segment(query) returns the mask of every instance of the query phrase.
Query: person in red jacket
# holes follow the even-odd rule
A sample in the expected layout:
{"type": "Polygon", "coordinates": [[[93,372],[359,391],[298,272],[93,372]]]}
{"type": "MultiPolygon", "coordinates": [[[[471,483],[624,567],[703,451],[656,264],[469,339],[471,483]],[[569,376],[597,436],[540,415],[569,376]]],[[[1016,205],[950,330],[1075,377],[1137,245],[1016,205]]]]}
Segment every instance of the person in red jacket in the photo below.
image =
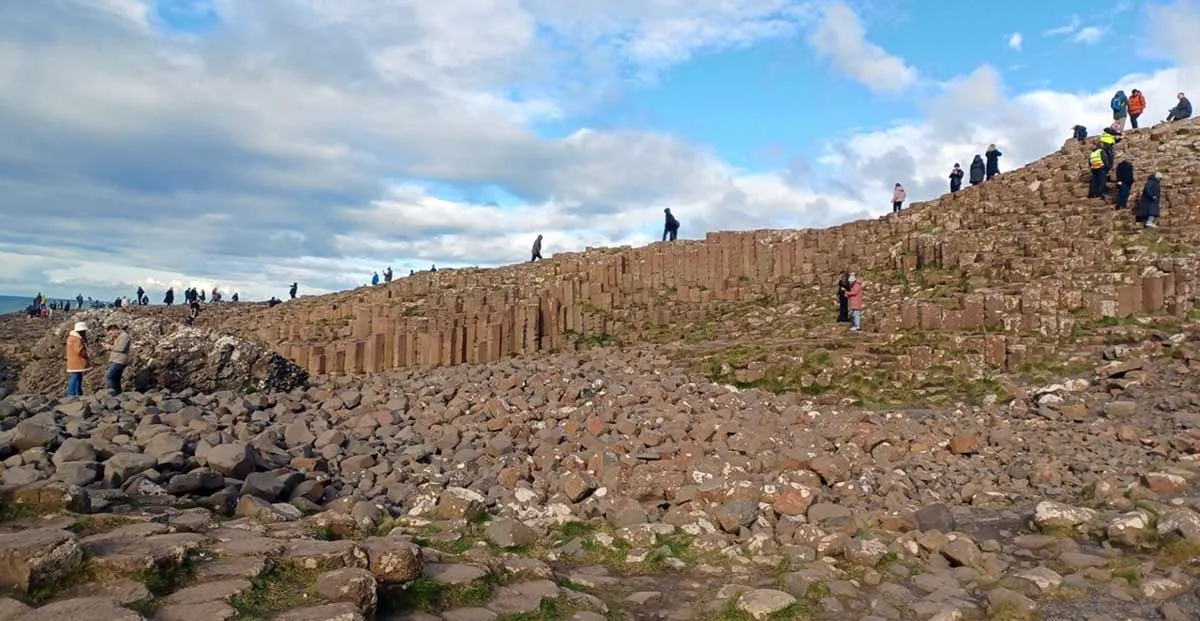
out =
{"type": "Polygon", "coordinates": [[[1146,105],[1146,101],[1141,91],[1137,89],[1133,89],[1128,100],[1128,111],[1132,129],[1138,129],[1138,117],[1144,112],[1146,105]]]}
{"type": "Polygon", "coordinates": [[[848,300],[851,314],[851,324],[850,331],[861,331],[861,317],[863,306],[863,299],[862,282],[858,280],[855,273],[851,272],[848,278],[850,286],[846,296],[848,300]]]}

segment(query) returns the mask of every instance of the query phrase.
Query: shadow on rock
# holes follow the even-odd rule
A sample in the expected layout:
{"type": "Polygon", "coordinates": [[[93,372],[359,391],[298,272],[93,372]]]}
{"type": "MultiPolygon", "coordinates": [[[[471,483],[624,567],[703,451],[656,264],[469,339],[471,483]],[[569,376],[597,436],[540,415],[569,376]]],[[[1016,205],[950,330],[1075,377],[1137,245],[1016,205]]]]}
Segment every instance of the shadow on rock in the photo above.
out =
{"type": "Polygon", "coordinates": [[[285,392],[302,385],[308,380],[307,373],[285,357],[257,343],[204,328],[193,327],[161,317],[136,317],[117,309],[102,309],[79,313],[48,331],[33,346],[30,360],[22,372],[18,387],[21,393],[54,394],[64,390],[66,378],[64,346],[66,337],[76,321],[86,322],[90,328],[87,339],[91,363],[85,379],[85,389],[88,393],[103,389],[108,356],[102,344],[108,340],[104,327],[114,324],[124,328],[132,339],[132,360],[124,375],[124,389],[142,392],[157,389],[177,392],[189,389],[204,392],[231,390],[242,392],[266,391],[285,392]]]}

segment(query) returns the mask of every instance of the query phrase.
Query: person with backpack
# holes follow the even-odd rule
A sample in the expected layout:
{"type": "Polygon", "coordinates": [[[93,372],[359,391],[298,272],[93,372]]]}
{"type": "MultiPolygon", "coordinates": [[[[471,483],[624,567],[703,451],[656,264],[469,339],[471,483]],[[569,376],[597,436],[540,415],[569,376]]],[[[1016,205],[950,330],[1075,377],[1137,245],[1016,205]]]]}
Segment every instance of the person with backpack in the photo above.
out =
{"type": "Polygon", "coordinates": [[[959,163],[955,163],[949,176],[950,182],[950,189],[951,193],[957,193],[961,188],[964,172],[961,168],[959,163]]]}
{"type": "Polygon", "coordinates": [[[664,209],[665,219],[663,236],[662,241],[667,241],[669,237],[671,242],[676,240],[680,224],[678,220],[673,216],[669,208],[664,209]]]}
{"type": "Polygon", "coordinates": [[[1134,181],[1134,168],[1132,163],[1128,160],[1123,160],[1116,166],[1116,179],[1118,183],[1118,192],[1116,204],[1116,209],[1121,210],[1127,208],[1129,198],[1134,181]]]}
{"type": "Polygon", "coordinates": [[[1126,119],[1128,116],[1128,109],[1129,101],[1123,90],[1118,90],[1110,102],[1114,120],[1111,126],[1114,130],[1120,132],[1124,130],[1126,119]]]}
{"type": "Polygon", "coordinates": [[[976,154],[970,166],[969,182],[973,186],[977,185],[983,182],[985,178],[985,165],[982,156],[976,154]]]}
{"type": "Polygon", "coordinates": [[[1144,111],[1146,107],[1146,101],[1141,91],[1137,89],[1132,89],[1128,102],[1128,110],[1130,122],[1133,129],[1138,129],[1138,119],[1144,111]]]}
{"type": "Polygon", "coordinates": [[[1150,175],[1145,184],[1140,198],[1137,220],[1144,223],[1144,228],[1157,228],[1157,221],[1160,215],[1161,181],[1166,179],[1161,173],[1155,172],[1150,175]]]}
{"type": "Polygon", "coordinates": [[[1088,135],[1087,128],[1081,125],[1077,125],[1073,127],[1073,138],[1079,142],[1086,142],[1088,135]]]}
{"type": "Polygon", "coordinates": [[[987,163],[986,166],[986,179],[990,180],[999,174],[999,168],[998,161],[1002,154],[997,148],[995,144],[990,144],[986,152],[987,163]]]}
{"type": "Polygon", "coordinates": [[[892,198],[892,212],[897,213],[901,211],[903,203],[906,199],[906,191],[898,181],[894,187],[892,198]]]}

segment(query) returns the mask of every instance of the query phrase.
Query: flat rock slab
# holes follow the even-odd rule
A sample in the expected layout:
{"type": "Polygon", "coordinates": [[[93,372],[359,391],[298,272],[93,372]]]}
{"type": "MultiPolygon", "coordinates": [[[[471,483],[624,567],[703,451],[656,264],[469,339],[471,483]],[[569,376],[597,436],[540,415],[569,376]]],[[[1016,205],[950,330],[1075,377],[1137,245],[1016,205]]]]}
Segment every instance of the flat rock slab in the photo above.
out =
{"type": "Polygon", "coordinates": [[[424,576],[440,584],[451,585],[460,585],[469,584],[488,575],[488,570],[477,566],[457,564],[426,564],[421,571],[424,576]]]}
{"type": "MultiPolygon", "coordinates": [[[[141,582],[127,578],[123,578],[110,582],[85,584],[72,588],[56,597],[81,598],[88,597],[100,597],[114,600],[122,605],[126,605],[151,599],[152,595],[148,588],[141,582]]],[[[0,621],[5,618],[0,613],[0,621]]]]}
{"type": "Polygon", "coordinates": [[[149,569],[180,564],[191,550],[196,549],[207,540],[204,536],[192,533],[179,533],[143,537],[129,536],[116,538],[104,536],[88,537],[81,542],[84,550],[89,556],[91,561],[99,566],[119,571],[134,572],[149,569]]]}
{"type": "Polygon", "coordinates": [[[195,576],[198,580],[211,581],[233,578],[251,579],[259,576],[266,570],[267,564],[263,557],[249,556],[223,558],[200,564],[195,568],[195,576]]]}
{"type": "Polygon", "coordinates": [[[367,553],[352,541],[345,541],[300,540],[288,542],[285,548],[283,558],[307,569],[337,569],[351,567],[367,568],[368,564],[367,553]]]}
{"type": "Polygon", "coordinates": [[[251,584],[248,580],[240,579],[232,579],[221,581],[203,583],[182,589],[169,595],[161,601],[165,604],[198,604],[221,601],[225,601],[251,588],[251,584]]]}
{"type": "Polygon", "coordinates": [[[490,610],[502,614],[518,614],[529,613],[539,609],[543,598],[556,598],[559,594],[559,587],[553,582],[546,580],[540,580],[515,584],[503,587],[497,590],[492,600],[485,606],[490,610]]]}
{"type": "Polygon", "coordinates": [[[0,534],[0,588],[27,591],[38,586],[54,582],[80,565],[83,554],[74,534],[64,530],[54,529],[36,529],[18,533],[0,534]]]}
{"type": "Polygon", "coordinates": [[[122,607],[118,602],[109,598],[94,597],[92,598],[75,598],[52,603],[33,610],[18,619],[21,621],[62,621],[66,620],[127,621],[145,621],[143,616],[127,608],[122,607]]]}
{"type": "Polygon", "coordinates": [[[227,603],[222,601],[211,601],[197,604],[165,604],[155,611],[152,621],[227,621],[236,617],[238,612],[227,603]]]}
{"type": "Polygon", "coordinates": [[[274,621],[366,621],[366,617],[351,603],[336,603],[325,605],[296,609],[282,613],[274,617],[274,621]]]}
{"type": "Polygon", "coordinates": [[[441,614],[442,621],[493,621],[498,618],[498,614],[484,608],[473,607],[471,608],[460,608],[447,611],[441,614]]]}
{"type": "Polygon", "coordinates": [[[209,536],[216,540],[212,547],[213,552],[220,556],[277,556],[283,553],[286,542],[281,540],[235,529],[221,529],[209,533],[209,536]]]}
{"type": "Polygon", "coordinates": [[[764,619],[793,605],[797,602],[795,597],[785,592],[771,589],[756,589],[742,593],[737,602],[737,608],[757,619],[764,619]]]}

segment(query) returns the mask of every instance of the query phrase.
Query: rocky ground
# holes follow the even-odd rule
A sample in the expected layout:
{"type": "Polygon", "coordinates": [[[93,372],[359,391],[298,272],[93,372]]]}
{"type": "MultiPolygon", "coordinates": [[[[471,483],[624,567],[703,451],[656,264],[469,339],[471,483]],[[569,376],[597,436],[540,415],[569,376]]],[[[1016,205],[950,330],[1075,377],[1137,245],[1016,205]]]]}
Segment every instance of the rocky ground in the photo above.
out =
{"type": "Polygon", "coordinates": [[[150,392],[67,400],[19,393],[0,402],[0,482],[4,495],[0,540],[0,619],[412,619],[416,620],[559,619],[1170,619],[1196,619],[1200,606],[1200,497],[1192,489],[1200,470],[1200,399],[1186,335],[1171,335],[1146,348],[1111,348],[1088,377],[1021,391],[1012,403],[954,409],[869,411],[716,384],[688,375],[654,352],[604,350],[358,379],[315,380],[287,392],[150,392]]]}

